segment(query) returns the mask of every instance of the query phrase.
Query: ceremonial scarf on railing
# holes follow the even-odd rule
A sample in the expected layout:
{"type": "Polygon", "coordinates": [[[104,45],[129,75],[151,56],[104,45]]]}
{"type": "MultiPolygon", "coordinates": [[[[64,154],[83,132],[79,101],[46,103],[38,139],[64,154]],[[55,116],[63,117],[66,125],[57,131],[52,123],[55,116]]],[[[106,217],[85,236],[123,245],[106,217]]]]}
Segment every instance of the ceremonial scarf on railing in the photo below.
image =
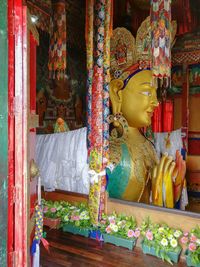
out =
{"type": "Polygon", "coordinates": [[[112,1],[108,0],[87,0],[86,15],[86,35],[87,57],[87,69],[88,73],[87,86],[88,91],[87,96],[87,118],[89,165],[91,170],[95,171],[97,173],[91,172],[91,175],[98,177],[98,181],[92,177],[91,178],[92,182],[89,196],[89,204],[91,208],[91,214],[93,223],[97,223],[98,217],[104,209],[106,178],[102,173],[104,170],[108,161],[109,137],[109,126],[107,120],[109,113],[109,90],[108,86],[110,79],[110,36],[112,27],[111,23],[112,9],[112,1]],[[101,172],[101,175],[96,175],[101,172]]]}

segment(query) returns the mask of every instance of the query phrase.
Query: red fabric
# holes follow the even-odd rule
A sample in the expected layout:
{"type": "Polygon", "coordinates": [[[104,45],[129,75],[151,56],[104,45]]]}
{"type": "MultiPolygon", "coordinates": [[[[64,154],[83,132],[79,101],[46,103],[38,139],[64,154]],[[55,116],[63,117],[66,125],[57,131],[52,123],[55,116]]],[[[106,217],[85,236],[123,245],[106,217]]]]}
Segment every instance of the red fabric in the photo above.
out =
{"type": "Polygon", "coordinates": [[[169,132],[173,131],[173,104],[172,100],[165,100],[167,101],[160,102],[158,107],[154,110],[154,113],[152,119],[152,131],[156,133],[157,132],[169,132]]]}
{"type": "Polygon", "coordinates": [[[173,131],[173,104],[172,100],[167,100],[162,103],[163,107],[162,105],[162,132],[169,132],[173,131]]]}
{"type": "Polygon", "coordinates": [[[154,113],[152,119],[152,131],[155,132],[162,132],[162,103],[159,103],[159,105],[154,111],[154,113]]]}

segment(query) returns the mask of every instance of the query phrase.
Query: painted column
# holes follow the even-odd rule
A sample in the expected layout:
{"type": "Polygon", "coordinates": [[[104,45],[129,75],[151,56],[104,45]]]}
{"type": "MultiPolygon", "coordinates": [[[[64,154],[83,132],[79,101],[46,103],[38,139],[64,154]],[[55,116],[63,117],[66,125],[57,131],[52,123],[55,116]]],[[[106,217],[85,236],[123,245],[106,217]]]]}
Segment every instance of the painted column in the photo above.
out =
{"type": "Polygon", "coordinates": [[[7,31],[7,1],[0,1],[0,46],[1,60],[0,83],[0,137],[1,135],[0,142],[0,237],[1,235],[0,242],[0,264],[2,267],[7,266],[7,212],[8,208],[7,199],[8,192],[7,191],[8,167],[8,117],[8,73],[7,75],[8,67],[8,56],[7,58],[8,51],[8,47],[7,40],[8,36],[7,31]]]}
{"type": "Polygon", "coordinates": [[[110,38],[112,26],[112,1],[108,0],[105,1],[101,0],[87,0],[86,17],[86,36],[87,58],[87,68],[88,74],[87,85],[88,89],[87,98],[87,103],[88,107],[87,114],[88,152],[91,181],[89,197],[90,214],[93,224],[97,224],[102,213],[105,209],[106,195],[105,191],[106,183],[105,168],[108,162],[109,140],[109,125],[107,119],[109,112],[109,93],[110,71],[110,38]]]}

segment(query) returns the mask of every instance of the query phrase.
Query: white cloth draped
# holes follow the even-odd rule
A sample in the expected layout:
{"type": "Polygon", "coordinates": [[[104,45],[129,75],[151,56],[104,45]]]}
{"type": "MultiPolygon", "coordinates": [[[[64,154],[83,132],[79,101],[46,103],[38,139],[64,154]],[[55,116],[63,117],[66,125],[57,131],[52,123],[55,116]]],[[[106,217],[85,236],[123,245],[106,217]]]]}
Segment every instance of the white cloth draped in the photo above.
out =
{"type": "Polygon", "coordinates": [[[171,156],[172,156],[174,160],[176,157],[176,150],[178,150],[181,152],[182,147],[183,149],[183,144],[181,134],[181,129],[179,129],[168,133],[169,132],[158,133],[154,133],[154,142],[156,151],[159,158],[166,152],[171,156]],[[167,141],[169,141],[170,145],[167,146],[167,141]]]}
{"type": "Polygon", "coordinates": [[[80,128],[80,129],[72,131],[60,133],[41,135],[36,135],[36,162],[40,170],[41,178],[45,191],[54,191],[55,189],[59,189],[69,191],[87,194],[89,193],[89,179],[87,159],[87,128],[80,128]]]}

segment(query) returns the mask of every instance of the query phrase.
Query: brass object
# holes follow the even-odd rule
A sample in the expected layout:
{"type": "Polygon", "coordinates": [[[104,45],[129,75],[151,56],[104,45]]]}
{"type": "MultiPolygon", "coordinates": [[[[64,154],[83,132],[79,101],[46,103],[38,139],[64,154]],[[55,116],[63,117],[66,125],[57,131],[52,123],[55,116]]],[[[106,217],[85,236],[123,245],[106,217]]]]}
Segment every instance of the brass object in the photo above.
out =
{"type": "Polygon", "coordinates": [[[39,169],[36,164],[33,158],[30,163],[30,175],[31,179],[32,179],[38,176],[39,174],[39,169]]]}

